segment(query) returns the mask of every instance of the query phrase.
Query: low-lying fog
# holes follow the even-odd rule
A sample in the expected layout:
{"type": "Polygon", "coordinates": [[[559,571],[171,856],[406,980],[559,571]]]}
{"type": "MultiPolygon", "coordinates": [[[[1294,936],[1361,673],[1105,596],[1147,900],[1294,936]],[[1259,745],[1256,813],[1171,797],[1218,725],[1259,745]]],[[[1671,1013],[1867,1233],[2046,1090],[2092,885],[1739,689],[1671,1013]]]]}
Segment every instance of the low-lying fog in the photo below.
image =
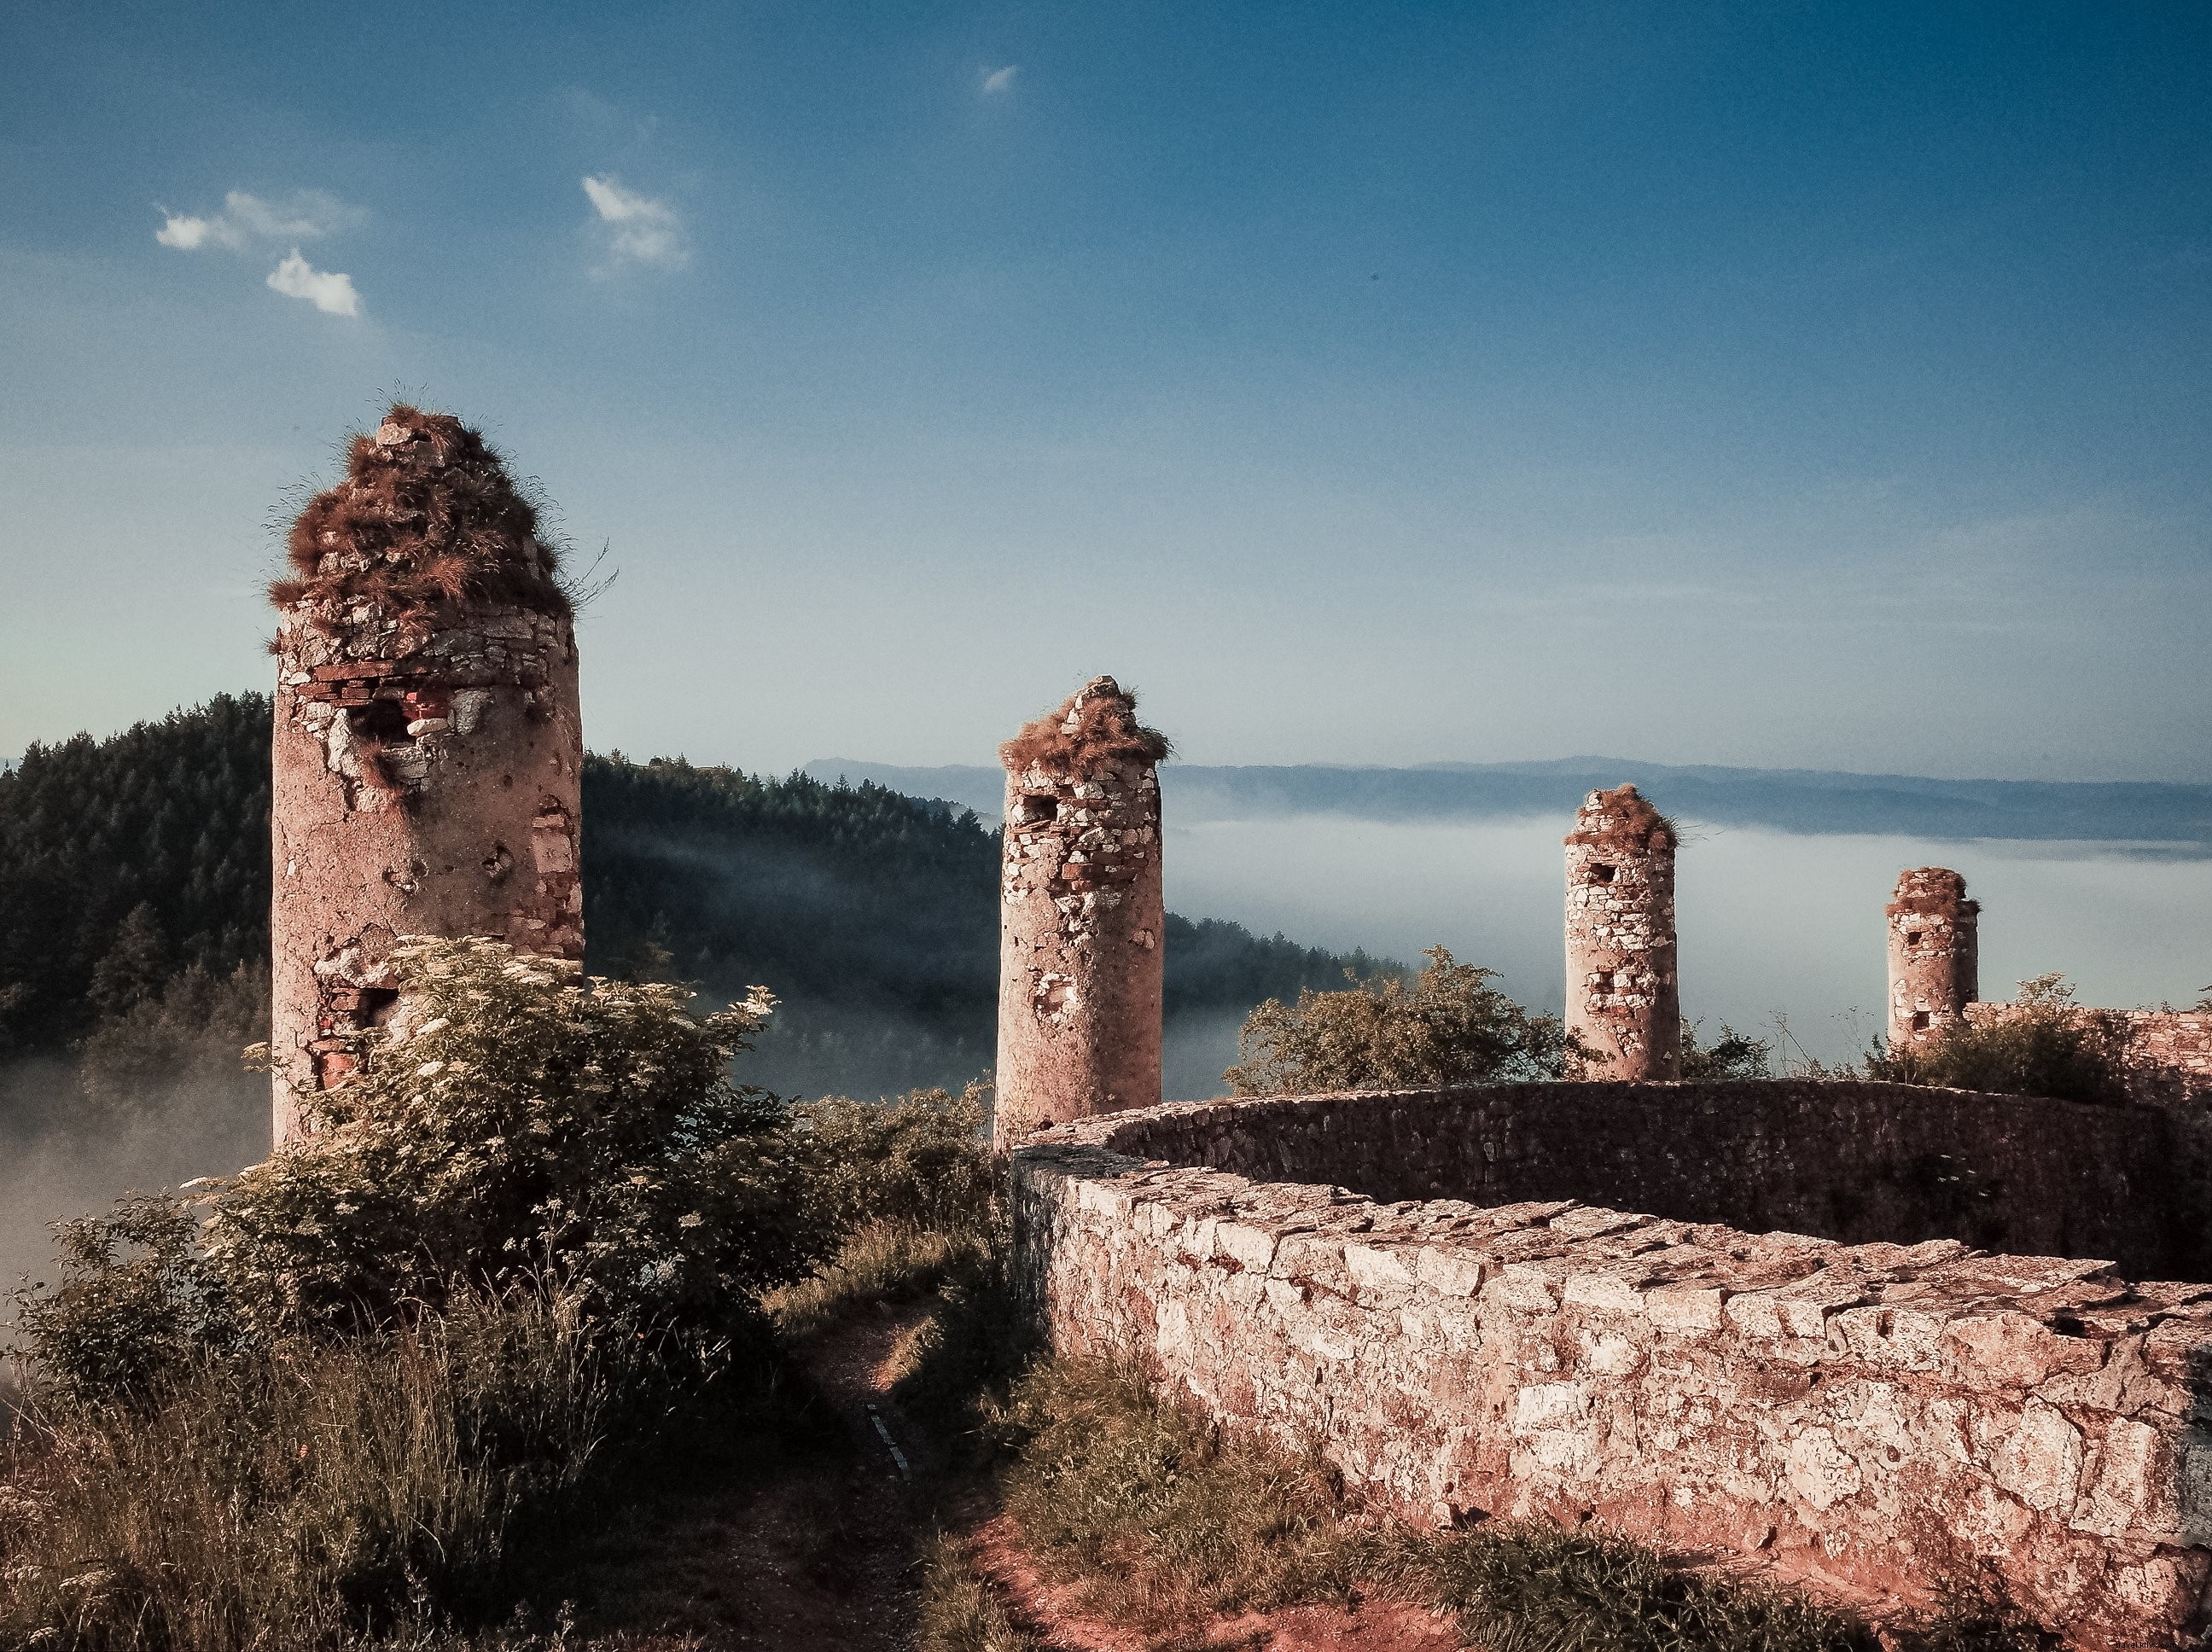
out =
{"type": "MultiPolygon", "coordinates": [[[[1961,870],[1980,902],[1984,995],[2008,997],[2016,980],[2055,969],[2070,975],[2089,1004],[2193,1003],[2212,976],[2212,859],[2106,844],[1802,835],[1690,823],[1677,867],[1683,1004],[1689,1017],[1771,1038],[1778,1011],[1804,1052],[1827,1060],[1859,1054],[1877,1029],[1885,983],[1883,905],[1900,868],[1934,863],[1961,870]]],[[[1200,823],[1168,831],[1168,902],[1190,918],[1220,917],[1340,951],[1360,947],[1411,963],[1431,944],[1503,972],[1504,989],[1534,1008],[1561,1008],[1561,823],[1556,817],[1410,823],[1315,815],[1200,823]]],[[[105,1206],[125,1189],[173,1187],[188,1177],[235,1170],[266,1149],[266,1080],[212,1082],[157,1119],[86,1125],[69,1068],[55,1061],[0,1066],[0,1285],[51,1274],[50,1223],[105,1206]]],[[[770,1040],[741,1074],[789,1093],[868,1093],[977,1076],[991,1058],[850,1011],[812,1013],[770,1040]]],[[[1165,1089],[1171,1097],[1220,1093],[1220,1072],[1235,1060],[1238,1016],[1181,1017],[1167,1029],[1165,1089]]]]}
{"type": "MultiPolygon", "coordinates": [[[[2212,976],[2212,859],[2108,843],[1930,841],[1899,836],[1815,836],[1686,822],[1677,869],[1682,1005],[1687,1017],[1769,1037],[1778,1010],[1808,1053],[1825,1060],[1859,1054],[1877,1030],[1886,987],[1884,905],[1900,869],[1935,864],[1961,871],[1981,906],[1981,986],[1985,999],[2010,998],[2016,981],[2057,969],[2076,982],[2080,1002],[2104,1005],[2195,1002],[2212,976]]],[[[1165,871],[1169,906],[1189,917],[1218,916],[1336,950],[1360,946],[1411,963],[1424,947],[1442,943],[1460,959],[1501,970],[1504,989],[1534,1008],[1563,1007],[1561,823],[1555,817],[1399,823],[1328,814],[1203,823],[1168,829],[1165,871]]]]}

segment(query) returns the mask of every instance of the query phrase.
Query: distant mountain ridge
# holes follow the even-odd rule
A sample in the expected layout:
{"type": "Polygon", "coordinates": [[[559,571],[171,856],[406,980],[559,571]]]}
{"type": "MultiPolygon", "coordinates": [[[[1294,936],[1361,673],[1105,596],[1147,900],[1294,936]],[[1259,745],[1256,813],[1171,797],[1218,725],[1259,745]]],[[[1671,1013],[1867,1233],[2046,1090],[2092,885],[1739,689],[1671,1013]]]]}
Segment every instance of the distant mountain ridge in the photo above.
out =
{"type": "MultiPolygon", "coordinates": [[[[1580,756],[1546,762],[1429,764],[1402,768],[1314,765],[1229,767],[1168,763],[1161,771],[1164,800],[1173,817],[1185,822],[1315,812],[1391,820],[1571,814],[1587,791],[1632,780],[1668,813],[1718,825],[1759,827],[1796,834],[1891,835],[1942,839],[2124,841],[2167,846],[2185,852],[2212,853],[2212,786],[2157,782],[2069,782],[1940,779],[1827,771],[1667,765],[1609,757],[1580,756]]],[[[820,780],[870,780],[911,795],[938,797],[995,821],[1002,805],[1003,774],[981,764],[916,768],[831,757],[809,762],[805,772],[820,780]]]]}

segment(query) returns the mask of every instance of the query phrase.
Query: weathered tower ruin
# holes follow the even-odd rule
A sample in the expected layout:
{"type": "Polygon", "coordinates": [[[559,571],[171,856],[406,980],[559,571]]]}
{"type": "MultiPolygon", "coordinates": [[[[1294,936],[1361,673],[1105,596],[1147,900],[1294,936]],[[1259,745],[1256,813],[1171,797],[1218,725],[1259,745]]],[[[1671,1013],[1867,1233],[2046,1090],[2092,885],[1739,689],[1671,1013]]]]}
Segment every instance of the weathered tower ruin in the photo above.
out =
{"type": "Polygon", "coordinates": [[[1960,1022],[1965,1006],[1978,999],[1978,902],[1966,898],[1965,878],[1948,868],[1923,867],[1901,872],[1887,911],[1889,994],[1888,1043],[1893,1048],[1927,1043],[1960,1022]]]}
{"type": "Polygon", "coordinates": [[[1675,1081],[1680,1078],[1680,1032],[1674,904],[1675,833],[1670,823],[1629,784],[1588,795],[1565,841],[1566,1025],[1595,1054],[1588,1076],[1601,1079],[1675,1081]]]}
{"type": "Polygon", "coordinates": [[[495,936],[521,950],[574,961],[583,955],[578,839],[581,744],[572,611],[532,510],[482,438],[450,416],[400,405],[349,448],[345,479],[310,500],[289,533],[293,576],[270,586],[278,611],[272,791],[274,1135],[279,1145],[302,1128],[294,1084],[327,1089],[351,1066],[342,1035],[388,1018],[398,999],[388,957],[396,938],[409,934],[495,936]]]}
{"type": "Polygon", "coordinates": [[[1044,1124],[1160,1102],[1164,965],[1164,908],[1158,762],[1168,754],[1168,740],[1136,722],[1134,700],[1109,677],[1097,677],[1057,710],[1030,724],[1000,750],[1007,776],[1001,897],[1001,951],[994,1136],[1002,1145],[1044,1124]]]}

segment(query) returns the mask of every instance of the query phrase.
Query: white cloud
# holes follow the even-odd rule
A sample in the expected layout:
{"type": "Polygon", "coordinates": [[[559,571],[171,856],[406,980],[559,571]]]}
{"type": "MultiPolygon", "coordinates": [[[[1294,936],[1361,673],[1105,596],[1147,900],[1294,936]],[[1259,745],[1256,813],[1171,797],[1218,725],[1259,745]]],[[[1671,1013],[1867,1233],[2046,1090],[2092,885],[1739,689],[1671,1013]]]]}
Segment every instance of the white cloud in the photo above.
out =
{"type": "Polygon", "coordinates": [[[165,223],[155,234],[155,240],[161,245],[181,250],[195,250],[212,241],[218,245],[234,246],[242,244],[242,239],[225,220],[166,213],[166,209],[156,209],[165,211],[165,223]]]}
{"type": "Polygon", "coordinates": [[[609,227],[608,246],[617,262],[651,264],[671,268],[680,267],[690,258],[680,217],[669,203],[627,191],[611,179],[586,175],[580,183],[603,224],[609,227]]]}
{"type": "Polygon", "coordinates": [[[318,270],[301,256],[296,246],[268,276],[266,285],[282,295],[308,301],[325,313],[350,317],[359,314],[359,297],[349,274],[318,270]]]}
{"type": "Polygon", "coordinates": [[[243,251],[252,240],[297,240],[315,239],[357,225],[367,215],[320,191],[302,191],[275,201],[239,190],[227,192],[222,212],[208,216],[173,213],[157,206],[166,220],[155,236],[161,245],[187,252],[210,246],[243,251]]]}
{"type": "Polygon", "coordinates": [[[1002,94],[1010,91],[1019,71],[1019,64],[1009,64],[994,70],[985,70],[981,82],[981,91],[988,95],[1002,94]]]}

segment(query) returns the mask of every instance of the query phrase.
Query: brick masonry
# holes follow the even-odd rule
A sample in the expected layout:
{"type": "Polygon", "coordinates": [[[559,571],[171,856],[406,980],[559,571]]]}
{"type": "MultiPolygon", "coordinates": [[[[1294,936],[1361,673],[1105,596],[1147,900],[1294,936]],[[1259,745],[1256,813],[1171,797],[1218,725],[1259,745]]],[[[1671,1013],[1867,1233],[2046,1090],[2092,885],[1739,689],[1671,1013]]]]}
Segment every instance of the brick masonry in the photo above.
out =
{"type": "Polygon", "coordinates": [[[1316,1442],[1354,1487],[1417,1518],[1504,1515],[1599,1521],[1673,1550],[1772,1558],[1786,1571],[1925,1603],[1944,1584],[1990,1582],[2080,1647],[2184,1645],[2212,1571],[2212,1439],[2200,1414],[2212,1339],[2212,1286],[2156,1282],[2155,1265],[2186,1244],[2142,1212],[2176,1153],[2138,1111],[1878,1085],[1778,1082],[1661,1087],[1604,1084],[1176,1104],[1043,1130],[1013,1154],[1018,1279],[1056,1346],[1138,1358],[1220,1418],[1297,1449],[1316,1442]],[[2009,1251],[1973,1242],[1998,1230],[2009,1251]]]}

